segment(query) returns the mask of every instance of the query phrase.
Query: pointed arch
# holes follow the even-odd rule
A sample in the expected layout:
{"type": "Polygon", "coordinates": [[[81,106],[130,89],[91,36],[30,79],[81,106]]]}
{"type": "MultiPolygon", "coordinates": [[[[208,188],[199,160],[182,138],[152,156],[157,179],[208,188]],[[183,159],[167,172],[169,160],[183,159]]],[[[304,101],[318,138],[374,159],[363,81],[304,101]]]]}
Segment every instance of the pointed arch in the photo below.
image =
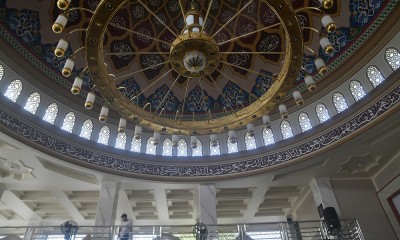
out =
{"type": "Polygon", "coordinates": [[[293,137],[293,134],[291,126],[289,121],[285,120],[282,120],[280,126],[281,132],[284,140],[289,138],[293,137]]]}
{"type": "Polygon", "coordinates": [[[172,156],[172,142],[170,138],[166,138],[163,142],[163,146],[162,153],[163,156],[172,156]]]}
{"type": "Polygon", "coordinates": [[[399,67],[400,69],[400,53],[396,48],[390,47],[385,50],[385,59],[387,62],[391,67],[393,71],[396,71],[399,67]]]}
{"type": "Polygon", "coordinates": [[[384,81],[385,79],[377,66],[371,65],[372,66],[368,66],[367,71],[367,77],[372,84],[374,88],[376,87],[384,81]]]}
{"type": "Polygon", "coordinates": [[[86,139],[90,140],[93,128],[93,124],[91,120],[89,119],[88,119],[83,122],[79,136],[86,139]]]}
{"type": "Polygon", "coordinates": [[[339,113],[347,109],[348,107],[348,105],[342,93],[337,92],[333,94],[332,100],[335,107],[338,113],[339,113]]]}
{"type": "Polygon", "coordinates": [[[256,144],[255,136],[254,135],[252,136],[248,131],[245,135],[245,142],[246,150],[256,149],[255,148],[257,147],[256,144]]]}
{"type": "Polygon", "coordinates": [[[234,153],[238,152],[238,146],[237,142],[233,143],[229,141],[229,138],[227,138],[227,143],[228,153],[234,153]]]}
{"type": "Polygon", "coordinates": [[[56,118],[58,113],[58,105],[55,103],[51,103],[47,108],[43,117],[43,120],[52,124],[54,124],[56,118]]]}
{"type": "Polygon", "coordinates": [[[155,155],[156,155],[156,148],[157,146],[153,144],[154,140],[154,137],[152,136],[150,137],[149,137],[146,143],[146,154],[155,155]]]}
{"type": "Polygon", "coordinates": [[[312,125],[310,120],[308,114],[304,112],[300,112],[298,116],[298,119],[300,127],[302,131],[303,132],[304,132],[312,128],[312,125]]]}
{"type": "Polygon", "coordinates": [[[37,92],[33,92],[28,98],[24,107],[24,109],[33,114],[35,114],[40,103],[41,99],[41,98],[40,94],[37,92]]]}
{"type": "Polygon", "coordinates": [[[74,112],[71,112],[67,113],[65,117],[63,122],[62,129],[68,132],[72,133],[73,128],[75,124],[75,120],[76,118],[74,112]]]}
{"type": "Polygon", "coordinates": [[[330,115],[328,110],[325,104],[318,102],[315,108],[315,109],[317,116],[320,122],[321,123],[322,123],[330,119],[330,115]]]}
{"type": "Polygon", "coordinates": [[[187,143],[184,139],[180,139],[178,142],[177,152],[177,156],[187,156],[187,143]]]}
{"type": "Polygon", "coordinates": [[[350,91],[352,95],[356,102],[362,98],[366,95],[366,93],[361,83],[357,80],[352,80],[349,85],[350,91]]]}
{"type": "Polygon", "coordinates": [[[11,101],[16,102],[22,90],[22,82],[19,80],[14,80],[9,84],[5,93],[4,92],[4,96],[11,100],[11,101]]]}
{"type": "Polygon", "coordinates": [[[268,127],[265,126],[263,129],[262,135],[263,135],[264,144],[265,146],[275,143],[275,141],[272,129],[268,127]]]}
{"type": "Polygon", "coordinates": [[[109,128],[107,126],[103,126],[100,130],[97,142],[104,145],[108,145],[109,142],[110,132],[109,128]]]}
{"type": "Polygon", "coordinates": [[[192,149],[192,156],[197,157],[201,157],[203,155],[202,150],[202,143],[198,138],[197,140],[197,147],[192,149]]]}
{"type": "Polygon", "coordinates": [[[218,140],[217,139],[217,144],[214,146],[212,146],[211,141],[211,139],[209,144],[210,148],[210,155],[212,156],[216,156],[221,154],[220,151],[220,145],[218,140]]]}
{"type": "Polygon", "coordinates": [[[141,145],[142,141],[141,138],[136,139],[136,138],[133,137],[132,139],[131,146],[131,151],[134,152],[140,153],[141,151],[141,145]]]}

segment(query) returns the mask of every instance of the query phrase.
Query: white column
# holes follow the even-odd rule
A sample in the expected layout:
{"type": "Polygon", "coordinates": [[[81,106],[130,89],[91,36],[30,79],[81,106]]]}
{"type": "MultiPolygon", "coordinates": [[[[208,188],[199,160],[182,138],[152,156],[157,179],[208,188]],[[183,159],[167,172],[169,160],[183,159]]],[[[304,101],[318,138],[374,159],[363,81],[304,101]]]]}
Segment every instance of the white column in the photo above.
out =
{"type": "Polygon", "coordinates": [[[310,185],[313,195],[315,203],[317,208],[322,204],[322,208],[324,209],[327,207],[334,207],[339,218],[340,220],[341,216],[341,215],[338,203],[334,194],[332,186],[330,181],[329,178],[315,178],[311,181],[310,185]]]}
{"type": "Polygon", "coordinates": [[[115,225],[117,205],[120,187],[120,184],[115,182],[103,182],[101,188],[96,214],[95,222],[95,226],[110,226],[115,225]]]}
{"type": "Polygon", "coordinates": [[[199,196],[199,221],[207,226],[209,238],[207,238],[211,240],[218,239],[217,232],[217,227],[214,225],[217,225],[216,198],[216,189],[214,184],[198,184],[199,196]]]}

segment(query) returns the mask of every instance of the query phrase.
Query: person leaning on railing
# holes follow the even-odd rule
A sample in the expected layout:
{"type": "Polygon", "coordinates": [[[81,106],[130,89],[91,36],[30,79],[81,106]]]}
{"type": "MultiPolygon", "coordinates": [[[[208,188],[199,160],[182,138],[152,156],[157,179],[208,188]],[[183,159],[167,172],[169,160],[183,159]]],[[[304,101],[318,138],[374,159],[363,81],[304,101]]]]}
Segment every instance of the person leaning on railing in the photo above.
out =
{"type": "Polygon", "coordinates": [[[121,225],[119,229],[119,239],[122,240],[129,240],[131,236],[133,230],[132,225],[132,221],[127,218],[127,213],[126,215],[125,213],[121,215],[121,225]]]}

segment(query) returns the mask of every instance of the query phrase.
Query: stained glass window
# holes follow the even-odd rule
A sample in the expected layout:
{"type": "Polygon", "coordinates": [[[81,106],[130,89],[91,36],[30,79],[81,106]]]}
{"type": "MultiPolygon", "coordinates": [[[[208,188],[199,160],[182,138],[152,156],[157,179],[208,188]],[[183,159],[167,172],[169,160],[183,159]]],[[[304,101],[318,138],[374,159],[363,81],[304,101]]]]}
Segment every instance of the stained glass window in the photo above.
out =
{"type": "Polygon", "coordinates": [[[256,147],[256,141],[254,136],[252,136],[247,132],[245,135],[245,145],[247,150],[255,149],[256,147]]]}
{"type": "Polygon", "coordinates": [[[54,124],[56,118],[58,113],[58,105],[55,103],[51,103],[47,108],[44,115],[43,120],[48,122],[52,124],[54,124]]]}
{"type": "Polygon", "coordinates": [[[153,144],[154,137],[149,137],[146,143],[146,153],[151,155],[155,155],[156,153],[156,145],[153,144]]]}
{"type": "Polygon", "coordinates": [[[271,128],[264,127],[262,133],[265,146],[275,143],[274,136],[271,128]]]}
{"type": "Polygon", "coordinates": [[[92,132],[93,126],[92,120],[88,119],[84,121],[82,125],[81,131],[79,136],[86,139],[90,140],[92,132]]]}
{"type": "Polygon", "coordinates": [[[227,143],[228,153],[234,153],[238,152],[238,147],[237,142],[233,143],[229,141],[229,140],[228,138],[227,143]]]}
{"type": "Polygon", "coordinates": [[[11,101],[16,102],[22,90],[22,82],[19,80],[13,80],[9,85],[5,93],[4,92],[4,96],[10,99],[11,101]]]}
{"type": "Polygon", "coordinates": [[[172,156],[172,143],[171,139],[167,138],[163,141],[163,145],[162,154],[164,156],[172,156]]]}
{"type": "Polygon", "coordinates": [[[338,113],[339,113],[347,109],[348,107],[347,103],[343,95],[343,94],[337,92],[333,94],[333,100],[332,98],[335,107],[338,113]]]}
{"type": "Polygon", "coordinates": [[[126,142],[127,138],[126,133],[118,133],[116,137],[115,148],[121,149],[125,149],[126,142]]]}
{"type": "Polygon", "coordinates": [[[216,146],[212,146],[211,144],[211,140],[210,143],[210,155],[213,156],[220,155],[220,147],[219,142],[217,139],[217,144],[216,146]]]}
{"type": "Polygon", "coordinates": [[[177,152],[177,156],[187,156],[187,143],[184,139],[180,139],[178,142],[177,152]]]}
{"type": "Polygon", "coordinates": [[[138,139],[132,138],[131,147],[131,151],[134,152],[140,153],[141,151],[141,138],[138,139]]]}
{"type": "Polygon", "coordinates": [[[400,66],[400,54],[398,50],[394,48],[387,48],[385,52],[385,58],[386,60],[389,64],[393,70],[394,71],[396,71],[400,66]]]}
{"type": "Polygon", "coordinates": [[[299,124],[301,128],[302,132],[304,132],[312,128],[312,127],[309,117],[306,112],[301,112],[298,117],[299,124]]]}
{"type": "Polygon", "coordinates": [[[287,139],[293,137],[293,134],[292,129],[290,123],[286,120],[282,120],[281,124],[280,125],[281,132],[283,137],[283,139],[287,139]]]}
{"type": "Polygon", "coordinates": [[[100,130],[98,138],[98,141],[97,142],[101,144],[108,145],[109,140],[110,132],[109,128],[107,126],[103,126],[100,130]]]}
{"type": "Polygon", "coordinates": [[[322,103],[317,103],[316,108],[316,113],[318,118],[320,122],[321,123],[322,123],[330,119],[330,115],[326,106],[322,103]]]}
{"type": "Polygon", "coordinates": [[[193,149],[192,150],[192,156],[197,157],[204,155],[202,153],[202,144],[200,140],[198,138],[197,140],[197,147],[193,149]]]}
{"type": "Polygon", "coordinates": [[[4,75],[4,70],[3,65],[0,64],[0,82],[3,77],[4,75]]]}
{"type": "Polygon", "coordinates": [[[66,131],[71,133],[73,129],[75,122],[75,114],[72,112],[68,112],[70,113],[67,113],[65,117],[63,122],[62,129],[66,131]]]}
{"type": "Polygon", "coordinates": [[[379,69],[375,66],[369,66],[367,69],[367,76],[369,80],[375,88],[377,86],[385,80],[379,69]]]}
{"type": "Polygon", "coordinates": [[[40,94],[37,92],[33,92],[28,98],[24,107],[24,109],[28,111],[33,114],[35,114],[40,103],[41,97],[40,99],[40,94]]]}
{"type": "Polygon", "coordinates": [[[355,100],[357,101],[364,97],[366,94],[366,93],[363,87],[360,82],[356,80],[352,80],[350,83],[350,91],[352,94],[355,100]]]}

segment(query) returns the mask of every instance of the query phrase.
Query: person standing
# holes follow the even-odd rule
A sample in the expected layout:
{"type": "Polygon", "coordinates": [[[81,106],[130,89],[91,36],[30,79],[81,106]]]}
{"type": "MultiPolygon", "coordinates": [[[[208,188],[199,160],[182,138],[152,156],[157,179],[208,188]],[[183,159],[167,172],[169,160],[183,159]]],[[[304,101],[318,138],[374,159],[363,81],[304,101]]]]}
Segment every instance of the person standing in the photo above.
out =
{"type": "Polygon", "coordinates": [[[121,225],[119,229],[119,236],[120,240],[129,240],[130,237],[133,230],[132,225],[132,221],[128,219],[127,214],[126,215],[125,213],[121,215],[121,225]]]}

